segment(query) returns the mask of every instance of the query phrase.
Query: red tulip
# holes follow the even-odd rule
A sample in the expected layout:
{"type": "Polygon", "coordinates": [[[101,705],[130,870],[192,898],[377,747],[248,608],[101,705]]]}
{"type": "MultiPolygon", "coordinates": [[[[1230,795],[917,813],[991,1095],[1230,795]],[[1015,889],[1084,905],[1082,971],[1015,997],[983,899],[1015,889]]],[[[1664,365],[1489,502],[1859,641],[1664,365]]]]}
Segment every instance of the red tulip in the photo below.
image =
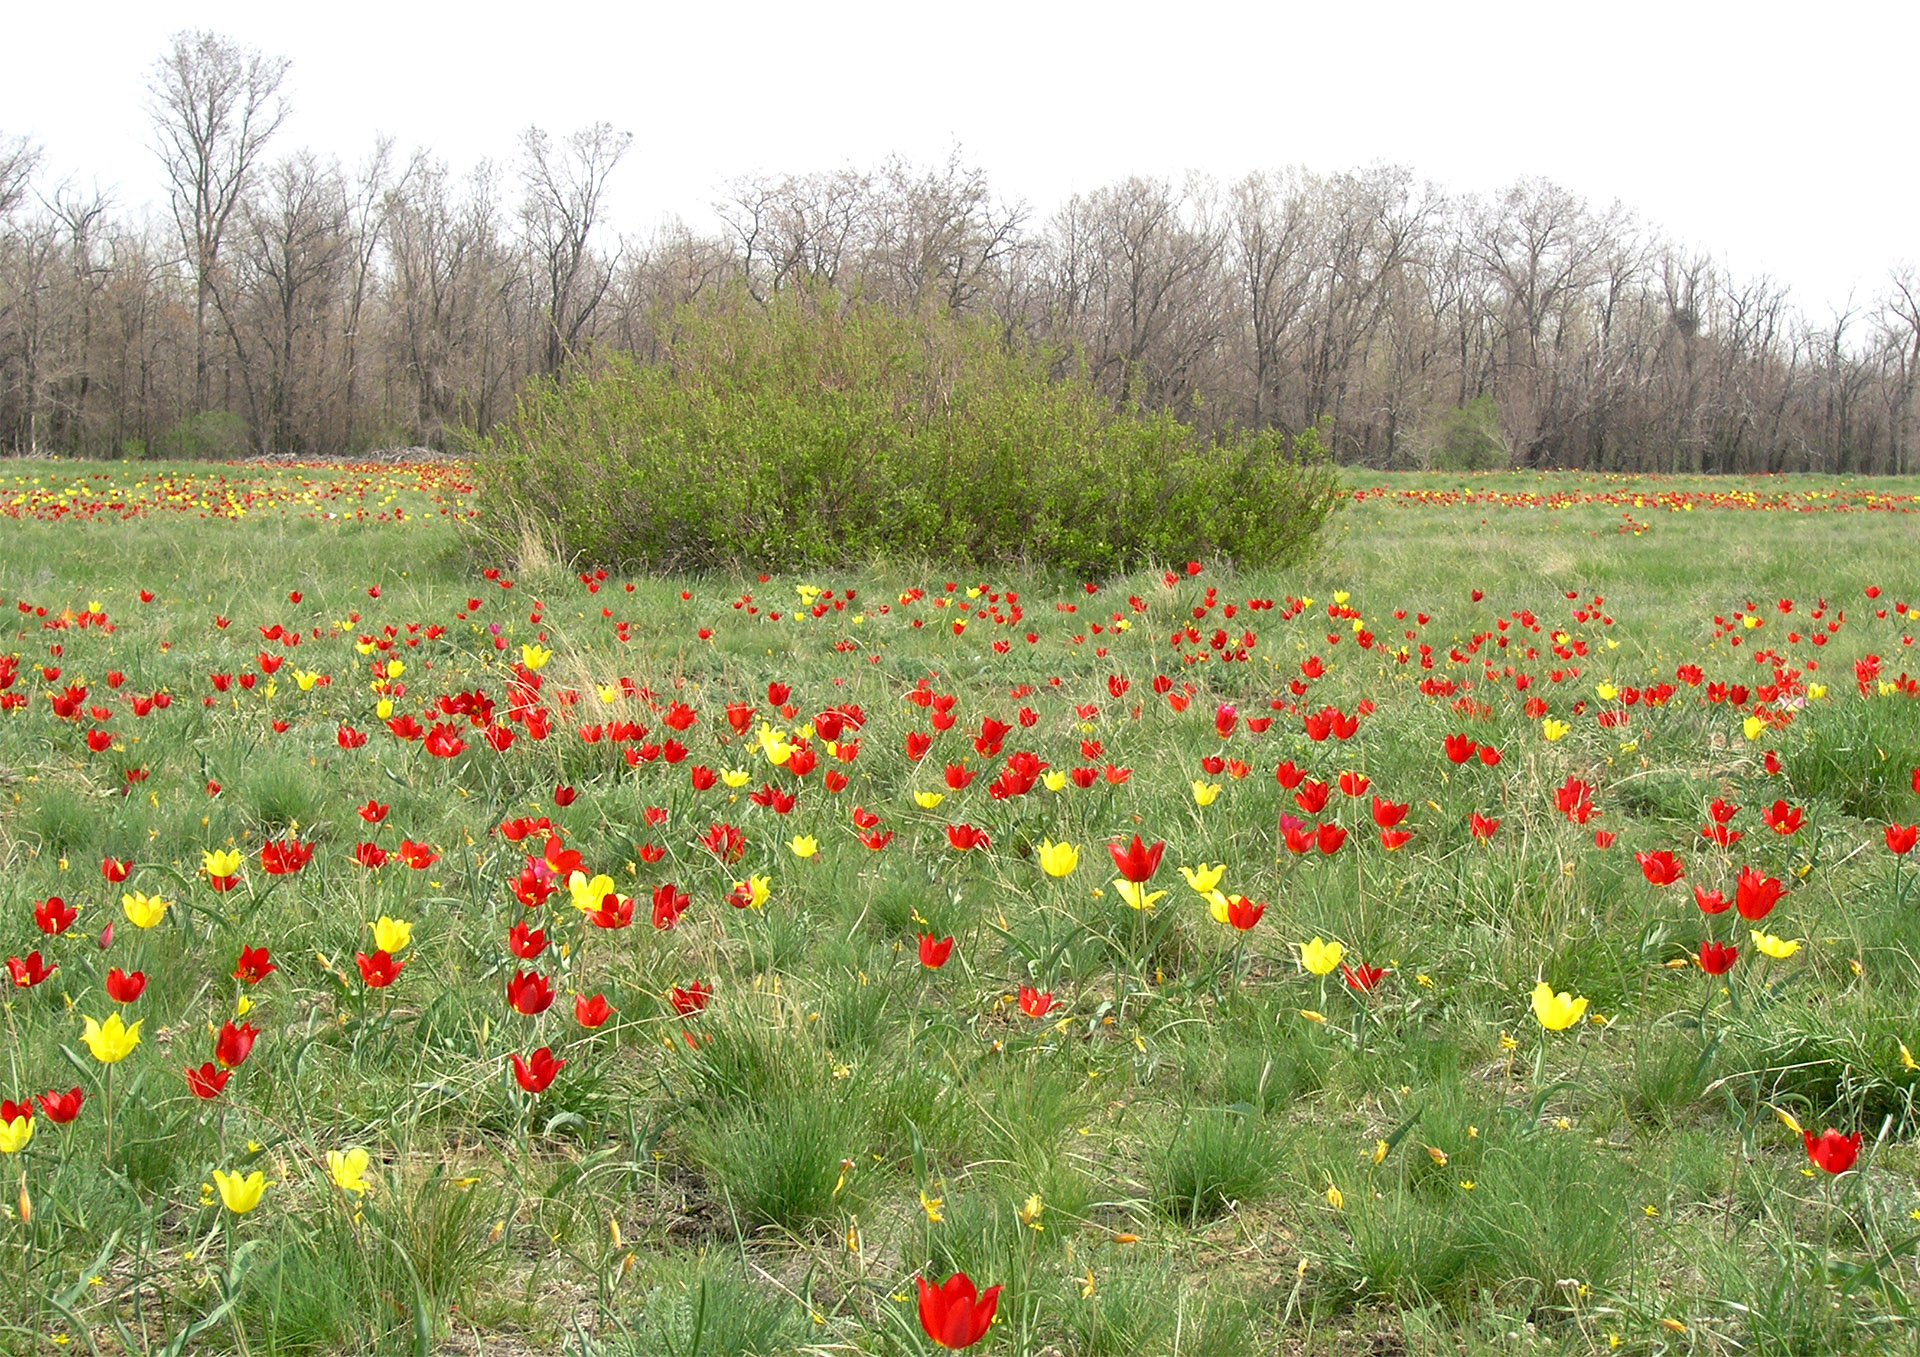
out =
{"type": "Polygon", "coordinates": [[[269,949],[243,945],[234,975],[249,985],[256,985],[279,968],[272,960],[269,949]]]}
{"type": "Polygon", "coordinates": [[[1738,957],[1738,948],[1710,941],[1702,941],[1699,950],[1699,963],[1702,970],[1713,977],[1723,975],[1731,970],[1738,957]]]}
{"type": "Polygon", "coordinates": [[[1785,888],[1781,882],[1765,875],[1750,866],[1742,869],[1736,888],[1736,906],[1740,915],[1750,921],[1757,921],[1766,917],[1784,896],[1785,888]]]}
{"type": "Polygon", "coordinates": [[[101,867],[102,874],[106,881],[113,884],[120,884],[126,880],[134,865],[132,860],[120,860],[109,856],[103,860],[101,867]]]}
{"type": "Polygon", "coordinates": [[[1109,850],[1117,869],[1123,878],[1136,884],[1144,884],[1150,881],[1157,871],[1166,847],[1165,842],[1157,842],[1150,848],[1145,846],[1137,833],[1125,849],[1117,840],[1109,844],[1109,850]]]}
{"type": "Polygon", "coordinates": [[[533,929],[523,920],[515,925],[509,934],[508,946],[513,955],[524,960],[535,960],[546,950],[548,939],[545,931],[533,929]]]}
{"type": "Polygon", "coordinates": [[[231,1077],[230,1071],[217,1068],[213,1062],[207,1062],[197,1070],[189,1066],[184,1073],[191,1092],[199,1099],[210,1100],[218,1097],[231,1077]]]}
{"type": "Polygon", "coordinates": [[[919,939],[919,956],[922,966],[931,969],[939,969],[946,964],[953,950],[955,940],[950,936],[937,942],[931,934],[922,934],[919,939]]]}
{"type": "Polygon", "coordinates": [[[1242,932],[1249,931],[1259,923],[1263,916],[1267,907],[1265,903],[1253,901],[1236,896],[1228,898],[1227,911],[1227,922],[1235,929],[1242,932]]]}
{"type": "Polygon", "coordinates": [[[311,861],[315,846],[290,837],[285,839],[269,841],[263,844],[260,853],[262,869],[270,875],[289,875],[298,873],[311,861]]]}
{"type": "Polygon", "coordinates": [[[1022,986],[1019,991],[1018,1000],[1020,1008],[1026,1016],[1036,1019],[1045,1017],[1055,1005],[1055,996],[1050,992],[1043,993],[1029,986],[1022,986]]]}
{"type": "Polygon", "coordinates": [[[919,1315],[924,1332],[938,1345],[949,1350],[960,1350],[973,1346],[985,1336],[993,1319],[1002,1287],[997,1285],[979,1295],[972,1280],[964,1273],[955,1273],[937,1290],[923,1277],[916,1277],[919,1299],[919,1315]]]}
{"type": "Polygon", "coordinates": [[[398,961],[388,952],[381,950],[370,955],[363,953],[356,954],[356,960],[365,984],[370,988],[377,989],[386,988],[395,982],[408,963],[398,961]]]}
{"type": "Polygon", "coordinates": [[[1660,850],[1652,853],[1642,852],[1636,855],[1644,875],[1649,884],[1659,887],[1671,885],[1684,878],[1685,873],[1683,865],[1670,850],[1660,850]]]}
{"type": "Polygon", "coordinates": [[[1906,826],[1888,825],[1885,829],[1885,840],[1889,851],[1898,856],[1909,855],[1920,841],[1920,825],[1910,825],[1906,826]]]}
{"type": "Polygon", "coordinates": [[[554,998],[554,992],[546,978],[537,972],[518,972],[508,983],[506,993],[508,1001],[517,1012],[527,1016],[536,1016],[551,1006],[554,998]]]}
{"type": "Polygon", "coordinates": [[[1815,1165],[1829,1174],[1836,1175],[1846,1172],[1855,1164],[1864,1138],[1859,1132],[1847,1137],[1836,1130],[1829,1129],[1817,1138],[1811,1131],[1803,1132],[1808,1157],[1815,1165]]]}
{"type": "Polygon", "coordinates": [[[110,997],[117,1003],[125,1005],[136,1001],[143,995],[148,979],[143,972],[136,971],[130,974],[114,967],[107,976],[105,987],[110,997]]]}
{"type": "Polygon", "coordinates": [[[78,1117],[85,1099],[84,1091],[77,1086],[65,1093],[52,1091],[37,1097],[37,1101],[43,1114],[54,1124],[69,1124],[78,1117]]]}
{"type": "Polygon", "coordinates": [[[590,999],[585,996],[576,996],[575,1012],[577,1020],[581,1026],[590,1030],[603,1026],[615,1012],[604,995],[595,995],[590,999]]]}
{"type": "Polygon", "coordinates": [[[1730,906],[1722,891],[1708,891],[1696,884],[1693,889],[1697,905],[1705,913],[1712,915],[1722,913],[1730,906]]]}
{"type": "Polygon", "coordinates": [[[1368,993],[1375,989],[1388,972],[1383,968],[1363,965],[1354,967],[1342,962],[1343,978],[1348,987],[1359,992],[1368,993]]]}
{"type": "Polygon", "coordinates": [[[390,805],[377,802],[376,800],[370,799],[365,805],[359,808],[358,813],[365,822],[371,825],[378,825],[384,821],[390,810],[390,805]]]}
{"type": "Polygon", "coordinates": [[[1490,819],[1476,811],[1471,814],[1469,824],[1472,836],[1485,842],[1491,841],[1502,823],[1500,819],[1490,819]]]}
{"type": "Polygon", "coordinates": [[[36,926],[47,936],[56,936],[66,931],[77,918],[77,909],[68,907],[60,896],[52,896],[37,905],[34,914],[36,926]]]}
{"type": "Polygon", "coordinates": [[[15,956],[8,956],[6,964],[13,982],[19,988],[31,988],[45,981],[58,969],[58,964],[47,966],[39,950],[34,950],[25,959],[15,956]]]}
{"type": "Polygon", "coordinates": [[[542,1047],[532,1055],[530,1064],[515,1052],[511,1057],[515,1077],[520,1086],[528,1093],[538,1095],[546,1090],[560,1071],[569,1062],[555,1058],[549,1047],[542,1047]]]}
{"type": "Polygon", "coordinates": [[[683,1017],[690,1017],[703,1011],[708,1006],[713,992],[712,987],[701,982],[695,982],[686,988],[675,986],[669,994],[670,1001],[677,1014],[683,1017]]]}
{"type": "Polygon", "coordinates": [[[217,1039],[215,1058],[220,1065],[228,1069],[238,1068],[248,1058],[260,1031],[249,1023],[238,1026],[229,1020],[223,1027],[217,1039]]]}

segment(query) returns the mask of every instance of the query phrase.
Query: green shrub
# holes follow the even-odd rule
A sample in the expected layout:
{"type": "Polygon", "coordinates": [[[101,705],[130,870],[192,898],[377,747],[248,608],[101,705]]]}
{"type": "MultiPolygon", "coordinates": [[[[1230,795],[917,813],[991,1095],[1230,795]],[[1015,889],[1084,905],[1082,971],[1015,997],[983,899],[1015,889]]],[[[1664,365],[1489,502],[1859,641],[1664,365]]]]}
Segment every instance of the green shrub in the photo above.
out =
{"type": "Polygon", "coordinates": [[[184,419],[153,441],[152,456],[175,460],[194,461],[229,461],[247,456],[251,450],[251,433],[246,420],[237,413],[222,410],[204,412],[184,419]]]}
{"type": "Polygon", "coordinates": [[[650,366],[620,354],[528,389],[512,418],[471,444],[488,513],[481,529],[492,547],[512,555],[527,532],[584,563],[671,569],[804,567],[903,558],[969,565],[1017,560],[1092,575],[1149,563],[1225,557],[1262,565],[1298,559],[1334,505],[1337,489],[1314,430],[1298,436],[1235,434],[1210,444],[1170,414],[1114,409],[1073,362],[1008,342],[995,325],[934,314],[909,316],[828,294],[784,295],[765,307],[741,298],[683,311],[670,331],[663,360],[650,366]]]}

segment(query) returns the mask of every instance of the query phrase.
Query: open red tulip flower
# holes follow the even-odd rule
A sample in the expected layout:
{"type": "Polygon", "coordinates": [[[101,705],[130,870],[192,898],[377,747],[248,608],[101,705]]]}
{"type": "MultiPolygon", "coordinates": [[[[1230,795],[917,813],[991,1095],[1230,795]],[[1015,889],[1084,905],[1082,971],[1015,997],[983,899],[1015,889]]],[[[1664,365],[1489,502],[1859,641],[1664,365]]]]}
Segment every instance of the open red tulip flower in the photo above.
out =
{"type": "Polygon", "coordinates": [[[1148,848],[1137,833],[1125,848],[1117,841],[1109,844],[1109,850],[1117,869],[1124,879],[1135,884],[1144,884],[1150,881],[1157,871],[1166,847],[1165,842],[1158,842],[1148,848]]]}
{"type": "Polygon", "coordinates": [[[1812,1163],[1830,1175],[1836,1175],[1849,1171],[1856,1162],[1864,1138],[1859,1132],[1847,1137],[1837,1130],[1829,1129],[1818,1137],[1811,1130],[1803,1132],[1807,1154],[1812,1163]]]}
{"type": "Polygon", "coordinates": [[[549,1047],[542,1047],[534,1053],[530,1060],[525,1060],[517,1053],[512,1054],[511,1059],[516,1080],[522,1089],[531,1094],[537,1095],[545,1091],[568,1062],[555,1057],[549,1047]]]}
{"type": "Polygon", "coordinates": [[[996,1284],[983,1294],[977,1292],[975,1283],[962,1271],[953,1275],[941,1287],[935,1288],[923,1277],[915,1278],[919,1296],[919,1315],[923,1329],[929,1338],[943,1349],[960,1350],[973,1346],[985,1336],[993,1320],[1002,1287],[996,1284]]]}

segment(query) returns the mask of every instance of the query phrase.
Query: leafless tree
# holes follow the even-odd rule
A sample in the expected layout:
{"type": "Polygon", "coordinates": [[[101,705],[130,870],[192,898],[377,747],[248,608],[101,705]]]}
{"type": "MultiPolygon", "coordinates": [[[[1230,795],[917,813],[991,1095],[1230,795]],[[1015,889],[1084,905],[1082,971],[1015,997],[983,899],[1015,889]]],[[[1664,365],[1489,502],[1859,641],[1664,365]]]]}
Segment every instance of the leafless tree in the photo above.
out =
{"type": "Polygon", "coordinates": [[[527,245],[532,255],[545,325],[542,371],[555,373],[580,343],[610,285],[614,265],[589,253],[608,178],[629,149],[633,136],[602,122],[574,133],[558,148],[544,131],[530,127],[522,136],[521,173],[525,194],[521,217],[527,245]]]}

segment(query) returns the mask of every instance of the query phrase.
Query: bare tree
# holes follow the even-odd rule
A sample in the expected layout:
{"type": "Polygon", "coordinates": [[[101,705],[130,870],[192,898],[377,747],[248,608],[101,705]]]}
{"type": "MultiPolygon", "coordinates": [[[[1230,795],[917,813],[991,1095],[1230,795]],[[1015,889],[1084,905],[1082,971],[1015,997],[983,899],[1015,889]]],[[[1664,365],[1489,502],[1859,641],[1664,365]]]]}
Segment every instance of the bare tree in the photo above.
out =
{"type": "Polygon", "coordinates": [[[633,137],[603,122],[573,133],[562,147],[556,147],[547,133],[534,126],[523,133],[521,173],[526,195],[522,210],[523,230],[533,261],[545,328],[542,371],[554,373],[579,344],[612,281],[613,264],[590,255],[589,247],[608,178],[629,149],[633,137]]]}
{"type": "Polygon", "coordinates": [[[207,311],[212,299],[222,243],[263,148],[283,123],[289,110],[279,91],[290,63],[204,30],[175,34],[170,51],[155,64],[149,84],[149,112],[157,138],[156,149],[167,175],[173,220],[195,280],[195,403],[202,410],[208,403],[207,311]]]}

